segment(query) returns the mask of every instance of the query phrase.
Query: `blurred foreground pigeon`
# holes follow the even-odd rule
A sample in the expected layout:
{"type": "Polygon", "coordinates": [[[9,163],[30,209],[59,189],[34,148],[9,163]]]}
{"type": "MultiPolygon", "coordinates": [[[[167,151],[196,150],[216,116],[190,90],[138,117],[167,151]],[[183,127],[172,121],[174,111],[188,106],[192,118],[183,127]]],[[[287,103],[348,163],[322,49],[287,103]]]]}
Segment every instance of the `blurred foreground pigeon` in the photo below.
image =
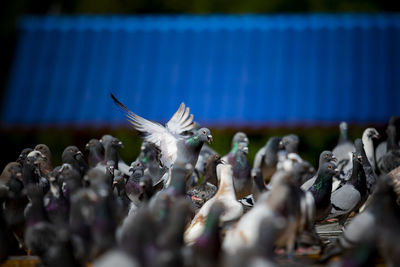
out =
{"type": "Polygon", "coordinates": [[[396,142],[396,130],[395,126],[391,125],[389,125],[387,129],[388,140],[387,141],[387,152],[379,159],[377,163],[380,171],[382,172],[380,173],[388,173],[392,170],[399,166],[400,166],[400,148],[398,144],[396,142]]]}

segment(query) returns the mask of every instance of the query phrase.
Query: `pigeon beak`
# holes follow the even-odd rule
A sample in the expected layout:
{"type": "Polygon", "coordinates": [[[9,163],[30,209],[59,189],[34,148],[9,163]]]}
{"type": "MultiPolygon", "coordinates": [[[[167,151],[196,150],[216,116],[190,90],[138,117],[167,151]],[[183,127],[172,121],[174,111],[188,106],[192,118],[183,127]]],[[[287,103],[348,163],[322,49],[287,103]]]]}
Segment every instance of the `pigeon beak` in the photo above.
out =
{"type": "Polygon", "coordinates": [[[381,139],[379,138],[381,137],[379,133],[378,133],[373,136],[373,137],[377,139],[381,139]]]}
{"type": "Polygon", "coordinates": [[[88,142],[85,146],[85,150],[89,150],[89,144],[88,142]]]}
{"type": "Polygon", "coordinates": [[[337,162],[337,158],[336,157],[332,155],[331,160],[331,161],[336,162],[337,162]]]}
{"type": "Polygon", "coordinates": [[[246,148],[243,148],[243,152],[247,154],[248,154],[248,147],[244,147],[246,148]]]}
{"type": "Polygon", "coordinates": [[[113,186],[116,186],[118,183],[119,182],[114,180],[113,182],[113,186]]]}
{"type": "Polygon", "coordinates": [[[120,140],[117,144],[119,147],[124,148],[124,146],[122,142],[120,140]]]}
{"type": "Polygon", "coordinates": [[[22,178],[22,173],[21,172],[17,172],[16,175],[17,179],[21,180],[22,178]]]}
{"type": "Polygon", "coordinates": [[[244,139],[244,143],[245,141],[248,145],[249,143],[249,139],[247,137],[244,139]]]}
{"type": "Polygon", "coordinates": [[[222,164],[227,164],[227,162],[221,159],[220,162],[222,164]]]}
{"type": "Polygon", "coordinates": [[[213,140],[213,139],[212,135],[208,135],[207,137],[209,145],[213,140]]]}

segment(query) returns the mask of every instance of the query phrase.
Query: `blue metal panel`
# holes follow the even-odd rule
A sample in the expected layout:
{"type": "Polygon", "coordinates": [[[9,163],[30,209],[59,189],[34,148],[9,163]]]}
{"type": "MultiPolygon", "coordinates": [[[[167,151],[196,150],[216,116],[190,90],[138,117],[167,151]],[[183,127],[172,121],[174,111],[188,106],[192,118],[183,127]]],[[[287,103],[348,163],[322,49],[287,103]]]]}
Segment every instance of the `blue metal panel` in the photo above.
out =
{"type": "Polygon", "coordinates": [[[112,92],[138,114],[156,121],[167,121],[183,100],[190,107],[197,121],[207,124],[226,126],[257,126],[270,124],[306,124],[329,123],[345,120],[355,122],[386,122],[391,114],[400,114],[400,107],[397,103],[400,98],[400,15],[360,14],[329,15],[315,14],[311,15],[235,16],[68,16],[24,17],[19,24],[20,35],[13,66],[3,104],[2,117],[3,126],[23,125],[28,126],[108,126],[125,124],[124,118],[110,100],[109,93],[112,92]]]}

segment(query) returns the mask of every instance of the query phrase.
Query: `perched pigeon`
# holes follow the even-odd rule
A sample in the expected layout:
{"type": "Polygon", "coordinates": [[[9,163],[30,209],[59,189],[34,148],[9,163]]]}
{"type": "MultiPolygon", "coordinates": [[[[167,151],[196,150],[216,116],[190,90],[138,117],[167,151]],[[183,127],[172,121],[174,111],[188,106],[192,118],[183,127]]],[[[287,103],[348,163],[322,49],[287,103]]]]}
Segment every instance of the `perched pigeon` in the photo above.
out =
{"type": "MultiPolygon", "coordinates": [[[[118,106],[124,111],[129,121],[133,126],[137,130],[141,133],[142,138],[146,141],[153,143],[160,149],[161,153],[160,162],[169,169],[175,162],[182,162],[189,163],[192,167],[191,175],[196,164],[201,149],[204,142],[212,142],[212,137],[209,129],[205,128],[201,128],[190,135],[182,135],[194,128],[193,119],[193,115],[189,115],[189,108],[185,108],[185,105],[182,103],[177,111],[169,121],[165,127],[159,124],[145,119],[132,112],[111,94],[111,96],[116,104],[118,106]]],[[[169,185],[169,178],[166,184],[169,185]]]]}
{"type": "Polygon", "coordinates": [[[144,175],[149,177],[152,181],[152,185],[156,186],[161,180],[161,179],[165,174],[167,170],[166,168],[161,166],[160,161],[160,152],[157,148],[153,143],[147,142],[144,141],[141,146],[141,151],[138,157],[135,161],[140,161],[144,167],[145,173],[144,175]]]}
{"type": "Polygon", "coordinates": [[[387,141],[387,152],[381,157],[377,163],[378,166],[382,174],[383,173],[388,173],[392,170],[399,166],[400,166],[400,148],[398,144],[396,142],[396,130],[395,126],[389,125],[387,129],[388,140],[387,141]]]}
{"type": "Polygon", "coordinates": [[[144,174],[143,166],[141,162],[140,161],[136,161],[131,164],[131,175],[127,181],[125,187],[126,193],[128,197],[133,203],[134,205],[138,206],[140,202],[140,196],[142,192],[140,185],[140,181],[144,174]]]}
{"type": "Polygon", "coordinates": [[[281,142],[280,144],[281,138],[279,137],[270,137],[265,146],[263,147],[256,153],[254,161],[253,168],[261,169],[263,176],[264,183],[268,183],[276,170],[276,166],[278,162],[278,151],[283,148],[281,142]]]}
{"type": "Polygon", "coordinates": [[[221,158],[223,159],[222,160],[226,162],[230,161],[228,159],[228,158],[235,154],[238,149],[238,147],[239,143],[243,143],[247,144],[244,146],[248,147],[249,143],[249,140],[246,134],[242,132],[237,132],[232,139],[231,149],[229,153],[221,158]]]}
{"type": "Polygon", "coordinates": [[[26,148],[22,150],[16,161],[17,162],[21,164],[22,165],[23,165],[28,154],[34,150],[31,148],[26,148]]]}
{"type": "Polygon", "coordinates": [[[88,167],[84,160],[82,152],[75,146],[69,146],[64,149],[64,150],[62,154],[62,163],[66,163],[71,164],[73,168],[79,172],[82,177],[87,171],[88,167]]]}
{"type": "MultiPolygon", "coordinates": [[[[375,154],[376,162],[378,163],[383,155],[386,154],[387,150],[387,141],[383,141],[376,147],[375,154]]],[[[393,125],[391,126],[395,126],[396,130],[396,132],[400,132],[400,117],[398,116],[392,116],[389,121],[388,126],[393,125]]],[[[399,142],[399,137],[397,137],[395,141],[396,141],[397,145],[399,142]]]]}
{"type": "Polygon", "coordinates": [[[241,142],[237,144],[237,150],[233,153],[229,153],[226,158],[228,163],[232,166],[233,174],[233,182],[237,199],[240,199],[252,193],[253,182],[251,178],[251,166],[248,159],[247,155],[248,151],[247,142],[241,142]]]}
{"type": "Polygon", "coordinates": [[[317,177],[317,175],[320,169],[324,163],[332,162],[336,162],[337,160],[331,151],[326,151],[328,150],[321,152],[319,159],[319,168],[317,171],[316,175],[304,183],[300,188],[306,191],[313,185],[317,177]]]}
{"type": "Polygon", "coordinates": [[[118,139],[110,135],[105,135],[100,139],[100,143],[103,145],[105,152],[105,162],[112,161],[115,163],[114,168],[120,170],[124,175],[129,176],[130,174],[129,169],[130,167],[123,161],[119,155],[118,150],[118,148],[123,148],[123,146],[122,142],[118,139]]]}
{"type": "Polygon", "coordinates": [[[86,144],[85,149],[86,150],[88,151],[88,164],[90,168],[92,168],[96,166],[99,163],[104,161],[104,148],[100,141],[97,139],[93,138],[86,144]]]}
{"type": "Polygon", "coordinates": [[[362,158],[362,164],[364,172],[365,172],[367,189],[369,194],[372,194],[375,185],[377,180],[377,177],[372,166],[372,165],[368,159],[368,158],[364,149],[365,147],[362,140],[360,139],[356,139],[355,142],[356,152],[360,154],[362,158]]]}
{"type": "Polygon", "coordinates": [[[368,128],[364,130],[362,137],[362,142],[364,147],[365,153],[370,164],[374,172],[376,169],[375,164],[375,160],[374,156],[375,156],[374,150],[373,139],[379,139],[380,137],[379,133],[378,132],[375,128],[368,128]]]}
{"type": "Polygon", "coordinates": [[[340,129],[340,135],[338,143],[334,149],[333,148],[332,152],[337,159],[337,167],[341,175],[347,177],[348,174],[351,173],[351,166],[352,152],[355,152],[355,148],[353,142],[348,139],[347,130],[348,132],[348,127],[346,122],[342,122],[339,127],[340,129]]]}
{"type": "Polygon", "coordinates": [[[332,209],[330,213],[329,218],[339,218],[339,225],[343,227],[348,217],[352,211],[356,211],[363,205],[366,200],[368,196],[365,174],[362,164],[362,157],[360,153],[356,152],[353,155],[353,164],[352,173],[350,179],[341,187],[332,193],[331,197],[331,201],[332,209]]]}
{"type": "Polygon", "coordinates": [[[317,178],[312,186],[309,190],[313,195],[316,208],[316,213],[314,221],[317,222],[324,220],[329,214],[332,208],[331,201],[332,182],[332,178],[336,173],[336,164],[329,162],[322,165],[319,169],[318,173],[317,178]]]}
{"type": "Polygon", "coordinates": [[[289,153],[294,153],[298,154],[299,137],[297,135],[293,134],[289,134],[289,135],[284,136],[281,141],[281,143],[285,150],[289,153]]]}
{"type": "Polygon", "coordinates": [[[47,145],[43,144],[39,144],[33,149],[41,152],[42,156],[43,156],[40,165],[41,172],[46,176],[48,176],[53,169],[52,160],[52,154],[49,147],[47,145]]]}

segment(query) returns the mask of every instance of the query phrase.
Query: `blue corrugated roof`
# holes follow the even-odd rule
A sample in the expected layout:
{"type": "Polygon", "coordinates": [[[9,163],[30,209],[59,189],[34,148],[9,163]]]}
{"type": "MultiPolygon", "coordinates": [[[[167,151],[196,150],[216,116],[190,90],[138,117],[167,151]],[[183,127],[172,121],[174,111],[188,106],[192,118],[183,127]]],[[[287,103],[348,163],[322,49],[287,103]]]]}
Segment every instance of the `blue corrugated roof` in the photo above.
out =
{"type": "Polygon", "coordinates": [[[251,125],[334,122],[342,120],[361,122],[386,122],[391,114],[400,114],[400,107],[397,103],[400,98],[400,15],[364,14],[314,14],[316,15],[226,16],[64,16],[23,17],[18,25],[20,32],[15,58],[3,104],[2,121],[4,126],[22,125],[56,126],[73,125],[77,126],[120,125],[125,123],[123,116],[110,100],[109,93],[113,92],[116,96],[136,113],[152,120],[167,121],[183,100],[190,108],[199,122],[216,125],[251,125]]]}

